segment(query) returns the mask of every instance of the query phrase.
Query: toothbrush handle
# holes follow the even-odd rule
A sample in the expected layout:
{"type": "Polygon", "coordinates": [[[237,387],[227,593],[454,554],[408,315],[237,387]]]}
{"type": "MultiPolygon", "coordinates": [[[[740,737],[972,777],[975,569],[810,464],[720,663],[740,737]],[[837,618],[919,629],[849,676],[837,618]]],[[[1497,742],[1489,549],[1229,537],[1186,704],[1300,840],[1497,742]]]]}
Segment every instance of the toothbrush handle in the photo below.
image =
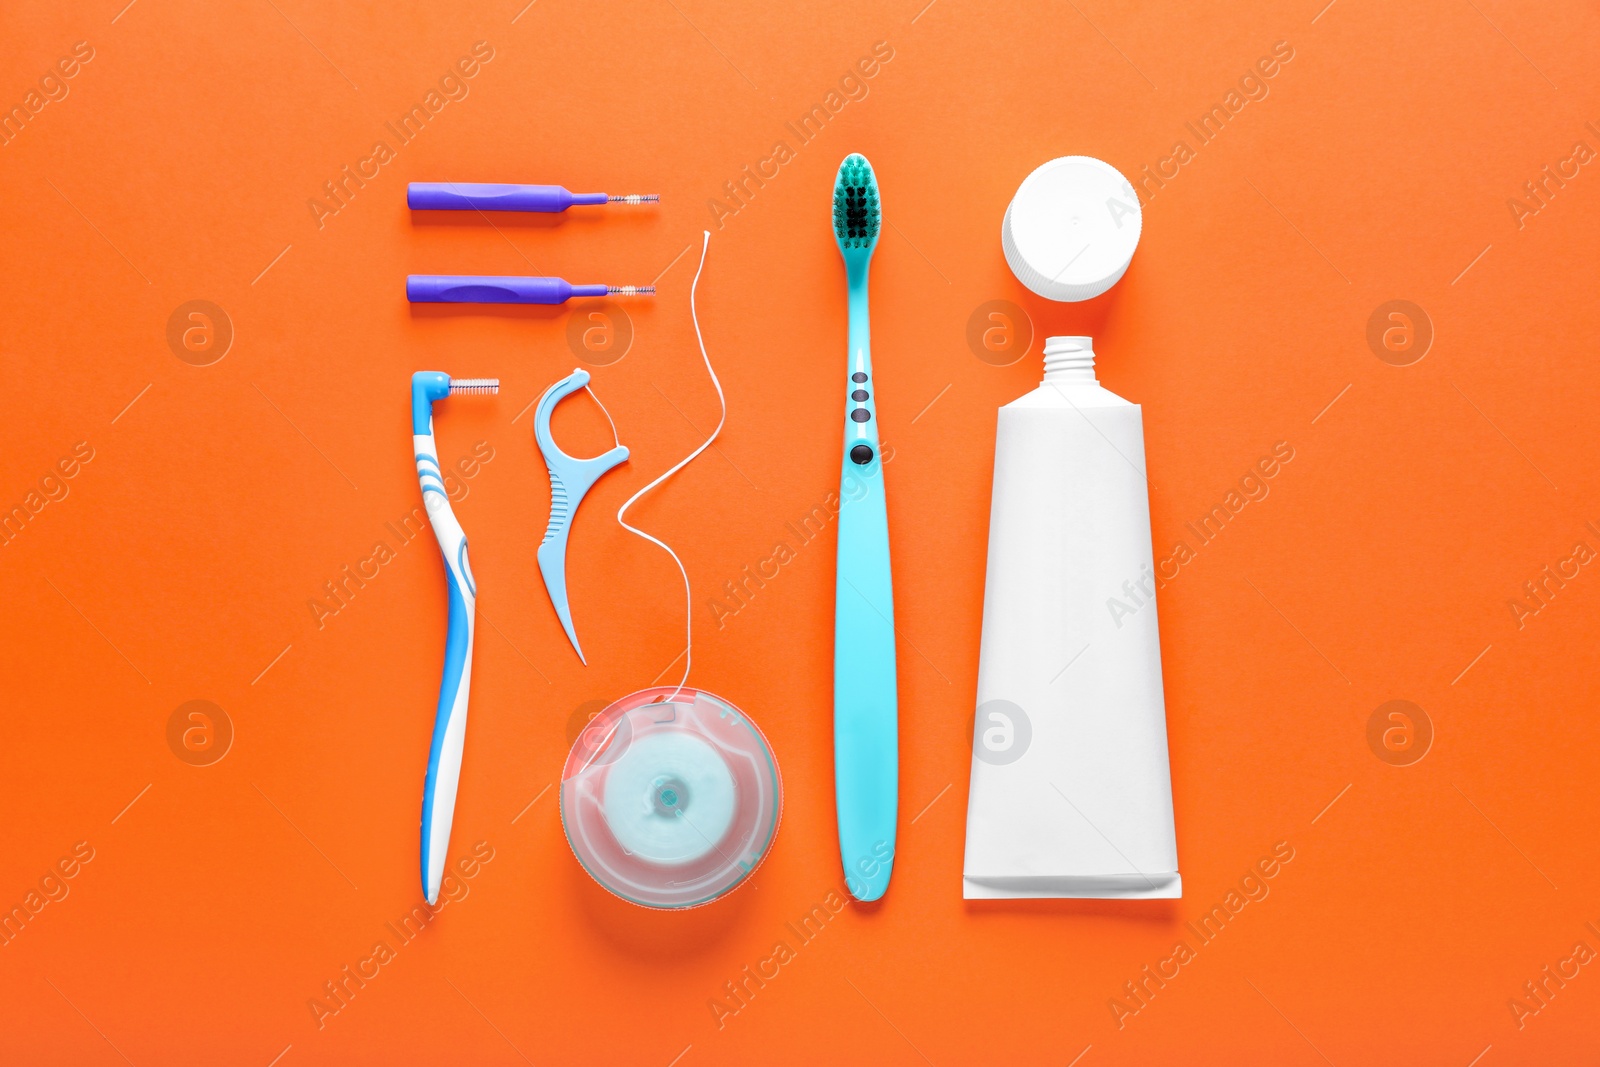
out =
{"type": "Polygon", "coordinates": [[[443,877],[460,776],[466,724],[475,626],[475,583],[468,558],[466,538],[449,505],[437,459],[437,449],[431,434],[413,436],[416,464],[429,523],[436,535],[445,564],[449,602],[446,646],[435,722],[425,780],[421,824],[421,869],[425,898],[430,905],[437,902],[443,877]]]}
{"type": "Polygon", "coordinates": [[[605,194],[573,194],[562,186],[482,183],[439,183],[413,182],[408,185],[407,198],[409,208],[423,210],[459,210],[464,209],[558,213],[576,204],[604,204],[607,199],[605,194]]]}
{"type": "Polygon", "coordinates": [[[841,477],[836,589],[834,713],[836,795],[841,858],[849,891],[861,901],[877,900],[888,888],[896,844],[898,784],[898,726],[895,636],[886,501],[866,331],[865,293],[858,313],[852,293],[852,354],[847,411],[866,411],[866,419],[847,418],[841,477]],[[853,399],[864,391],[866,400],[853,399]]]}
{"type": "Polygon", "coordinates": [[[467,303],[559,305],[574,296],[604,296],[608,292],[605,285],[573,285],[558,277],[504,276],[408,275],[406,285],[407,299],[414,303],[467,303]]]}

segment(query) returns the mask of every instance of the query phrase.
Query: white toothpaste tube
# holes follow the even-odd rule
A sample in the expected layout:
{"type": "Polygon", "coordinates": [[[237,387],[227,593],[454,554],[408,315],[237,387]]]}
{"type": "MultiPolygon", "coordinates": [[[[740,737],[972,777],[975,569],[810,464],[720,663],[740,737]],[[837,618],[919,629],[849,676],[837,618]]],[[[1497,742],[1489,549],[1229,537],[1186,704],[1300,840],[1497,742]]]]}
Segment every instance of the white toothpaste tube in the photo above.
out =
{"type": "Polygon", "coordinates": [[[1043,384],[999,411],[964,869],[965,898],[1175,898],[1181,896],[1170,780],[1141,409],[1098,385],[1091,339],[1055,336],[1047,341],[1043,384]]]}

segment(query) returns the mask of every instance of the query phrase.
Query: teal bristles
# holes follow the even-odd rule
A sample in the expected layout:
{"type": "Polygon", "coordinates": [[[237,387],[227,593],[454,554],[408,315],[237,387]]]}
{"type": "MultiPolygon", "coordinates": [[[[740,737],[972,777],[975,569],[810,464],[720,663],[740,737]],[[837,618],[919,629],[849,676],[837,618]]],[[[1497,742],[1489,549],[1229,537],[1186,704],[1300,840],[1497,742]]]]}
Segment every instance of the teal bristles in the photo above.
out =
{"type": "Polygon", "coordinates": [[[852,153],[842,162],[836,180],[833,199],[833,221],[836,238],[841,251],[856,249],[871,249],[877,241],[881,224],[881,216],[878,185],[870,164],[862,155],[852,153]]]}

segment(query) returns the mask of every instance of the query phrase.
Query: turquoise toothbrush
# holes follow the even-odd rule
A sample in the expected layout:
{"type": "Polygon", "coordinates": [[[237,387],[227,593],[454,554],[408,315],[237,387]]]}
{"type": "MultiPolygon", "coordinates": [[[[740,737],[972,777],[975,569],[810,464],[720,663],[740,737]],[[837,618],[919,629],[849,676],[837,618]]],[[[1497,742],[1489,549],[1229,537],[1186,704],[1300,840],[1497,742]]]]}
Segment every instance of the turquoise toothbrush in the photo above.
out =
{"type": "Polygon", "coordinates": [[[469,691],[475,620],[476,584],[469,565],[466,535],[452,512],[442,477],[433,431],[432,404],[450,395],[498,393],[498,379],[453,379],[441,372],[418,371],[413,375],[411,393],[414,456],[426,513],[444,558],[449,596],[447,639],[435,722],[425,780],[421,826],[421,870],[426,902],[434,905],[439,897],[460,776],[469,691]]]}
{"type": "Polygon", "coordinates": [[[869,162],[859,154],[850,154],[840,166],[833,194],[833,226],[847,272],[849,308],[847,410],[841,478],[836,587],[834,716],[836,796],[841,856],[848,890],[860,901],[879,899],[888,888],[896,839],[898,768],[896,658],[886,504],[872,377],[867,278],[881,223],[878,186],[869,162]]]}

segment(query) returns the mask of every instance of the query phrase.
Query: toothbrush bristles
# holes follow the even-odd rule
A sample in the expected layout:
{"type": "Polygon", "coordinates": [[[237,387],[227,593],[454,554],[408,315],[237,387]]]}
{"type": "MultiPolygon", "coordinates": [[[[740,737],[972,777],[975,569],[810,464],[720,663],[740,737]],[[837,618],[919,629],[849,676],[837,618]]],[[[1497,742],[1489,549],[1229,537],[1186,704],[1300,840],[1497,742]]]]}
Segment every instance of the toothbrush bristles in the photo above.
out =
{"type": "Polygon", "coordinates": [[[643,286],[608,286],[608,293],[616,295],[651,295],[656,292],[656,288],[653,284],[643,286]]]}
{"type": "Polygon", "coordinates": [[[629,194],[625,195],[608,195],[608,201],[614,203],[620,203],[636,205],[647,203],[654,203],[659,201],[659,194],[629,194]]]}
{"type": "Polygon", "coordinates": [[[477,378],[473,379],[451,379],[450,390],[451,395],[468,394],[497,394],[499,389],[499,380],[494,378],[477,378]]]}

